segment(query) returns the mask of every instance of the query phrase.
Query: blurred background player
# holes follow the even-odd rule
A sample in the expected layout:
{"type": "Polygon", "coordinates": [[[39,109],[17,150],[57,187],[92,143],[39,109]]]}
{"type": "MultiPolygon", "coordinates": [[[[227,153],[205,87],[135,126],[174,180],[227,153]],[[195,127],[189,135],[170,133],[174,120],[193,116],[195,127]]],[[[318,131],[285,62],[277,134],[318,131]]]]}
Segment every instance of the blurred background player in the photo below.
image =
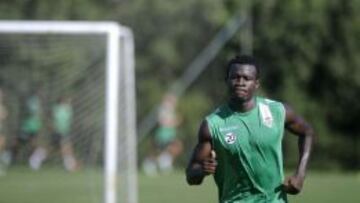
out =
{"type": "Polygon", "coordinates": [[[32,154],[29,160],[29,164],[32,169],[34,164],[33,162],[34,156],[40,159],[44,156],[44,150],[39,148],[34,151],[35,148],[37,148],[37,139],[42,129],[43,125],[43,112],[42,103],[39,91],[34,91],[27,99],[26,97],[24,108],[22,114],[23,119],[20,125],[20,132],[14,140],[11,147],[12,162],[15,163],[18,158],[18,154],[21,146],[27,149],[30,154],[32,154]]]}
{"type": "Polygon", "coordinates": [[[170,172],[173,168],[173,163],[175,159],[182,151],[183,147],[182,143],[176,136],[177,132],[177,128],[180,123],[180,120],[176,113],[177,99],[175,95],[168,93],[164,97],[160,106],[158,114],[158,127],[155,132],[155,136],[153,141],[156,148],[156,156],[151,155],[146,158],[143,164],[143,168],[144,172],[148,175],[152,175],[156,174],[158,168],[162,172],[170,172]]]}
{"type": "Polygon", "coordinates": [[[63,162],[64,166],[67,171],[75,171],[78,167],[78,163],[74,155],[74,151],[70,137],[71,127],[73,119],[73,111],[71,102],[71,98],[67,97],[60,97],[52,109],[53,132],[52,137],[52,145],[56,147],[56,148],[60,148],[61,156],[62,154],[63,162]]]}
{"type": "Polygon", "coordinates": [[[1,175],[5,174],[6,170],[7,167],[10,161],[10,157],[9,152],[6,151],[6,138],[4,130],[5,122],[8,113],[7,112],[6,106],[4,104],[4,95],[2,90],[0,88],[0,175],[1,175]]]}
{"type": "MultiPolygon", "coordinates": [[[[66,170],[71,172],[77,170],[78,166],[78,163],[74,155],[74,152],[70,137],[70,134],[73,117],[73,111],[71,103],[71,99],[67,97],[60,97],[54,105],[53,105],[51,113],[52,120],[51,129],[51,145],[52,147],[51,152],[55,152],[59,149],[63,160],[63,165],[66,170]]],[[[38,147],[35,151],[32,157],[33,169],[39,169],[47,156],[48,152],[44,148],[38,147]]]]}

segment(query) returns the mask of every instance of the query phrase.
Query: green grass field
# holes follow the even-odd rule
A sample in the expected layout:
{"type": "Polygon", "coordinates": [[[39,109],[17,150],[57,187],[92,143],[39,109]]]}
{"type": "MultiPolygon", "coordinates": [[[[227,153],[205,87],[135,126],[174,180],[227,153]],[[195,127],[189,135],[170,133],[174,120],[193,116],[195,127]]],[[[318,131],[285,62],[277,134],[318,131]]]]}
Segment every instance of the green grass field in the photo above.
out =
{"type": "MultiPolygon", "coordinates": [[[[36,172],[31,171],[26,168],[12,168],[7,175],[0,177],[0,203],[95,203],[102,202],[102,177],[100,172],[90,171],[85,171],[69,174],[60,169],[47,169],[36,172]]],[[[166,175],[154,177],[147,177],[141,174],[139,176],[139,203],[160,203],[164,202],[171,203],[216,203],[217,193],[212,178],[206,179],[202,186],[187,186],[182,171],[180,171],[166,175]]],[[[290,202],[295,203],[355,203],[360,202],[360,174],[323,173],[313,172],[307,178],[302,194],[296,197],[290,196],[290,202]]]]}

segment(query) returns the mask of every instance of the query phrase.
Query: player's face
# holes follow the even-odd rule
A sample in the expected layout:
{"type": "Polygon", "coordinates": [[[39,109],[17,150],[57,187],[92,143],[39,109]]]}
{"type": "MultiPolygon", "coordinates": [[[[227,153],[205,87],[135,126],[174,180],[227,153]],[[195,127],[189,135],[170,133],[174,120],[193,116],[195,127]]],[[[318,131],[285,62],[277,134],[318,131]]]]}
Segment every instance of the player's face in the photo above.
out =
{"type": "Polygon", "coordinates": [[[231,99],[235,99],[242,102],[251,100],[256,90],[259,86],[259,82],[257,78],[256,79],[257,74],[256,69],[253,65],[239,64],[234,64],[230,67],[227,79],[227,83],[229,90],[231,99]]]}

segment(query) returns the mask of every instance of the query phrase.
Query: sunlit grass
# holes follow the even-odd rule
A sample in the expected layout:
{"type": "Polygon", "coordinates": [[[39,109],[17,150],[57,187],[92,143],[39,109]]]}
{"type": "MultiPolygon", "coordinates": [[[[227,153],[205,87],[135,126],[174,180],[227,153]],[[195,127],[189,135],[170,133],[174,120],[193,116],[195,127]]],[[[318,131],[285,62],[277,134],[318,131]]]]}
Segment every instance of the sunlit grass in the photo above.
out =
{"type": "MultiPolygon", "coordinates": [[[[0,203],[7,203],[95,203],[102,202],[103,184],[102,173],[98,170],[85,170],[73,173],[68,173],[60,168],[47,168],[43,170],[35,172],[28,169],[29,168],[11,168],[5,176],[0,176],[0,203]]],[[[177,171],[170,174],[153,177],[148,177],[139,173],[139,203],[158,203],[162,202],[181,203],[217,203],[217,191],[212,178],[210,177],[200,186],[188,186],[185,181],[183,171],[177,171]]],[[[351,203],[360,202],[360,174],[328,173],[312,172],[307,177],[303,192],[297,196],[290,196],[290,202],[295,203],[351,203]]]]}

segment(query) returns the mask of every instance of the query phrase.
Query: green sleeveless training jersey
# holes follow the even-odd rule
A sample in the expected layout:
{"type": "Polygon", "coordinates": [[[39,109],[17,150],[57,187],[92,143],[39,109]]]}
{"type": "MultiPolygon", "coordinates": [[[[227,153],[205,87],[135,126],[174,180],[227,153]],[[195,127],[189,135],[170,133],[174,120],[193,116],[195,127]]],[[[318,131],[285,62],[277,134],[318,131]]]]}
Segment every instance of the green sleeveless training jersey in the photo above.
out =
{"type": "Polygon", "coordinates": [[[235,112],[231,110],[228,104],[221,106],[206,118],[213,143],[213,147],[216,153],[216,157],[218,164],[214,178],[218,188],[219,196],[219,202],[224,203],[250,203],[255,202],[268,203],[280,203],[287,202],[286,195],[281,189],[282,182],[284,178],[283,172],[282,141],[284,128],[285,112],[284,106],[281,103],[260,97],[256,97],[256,107],[247,112],[243,113],[235,112]]]}

